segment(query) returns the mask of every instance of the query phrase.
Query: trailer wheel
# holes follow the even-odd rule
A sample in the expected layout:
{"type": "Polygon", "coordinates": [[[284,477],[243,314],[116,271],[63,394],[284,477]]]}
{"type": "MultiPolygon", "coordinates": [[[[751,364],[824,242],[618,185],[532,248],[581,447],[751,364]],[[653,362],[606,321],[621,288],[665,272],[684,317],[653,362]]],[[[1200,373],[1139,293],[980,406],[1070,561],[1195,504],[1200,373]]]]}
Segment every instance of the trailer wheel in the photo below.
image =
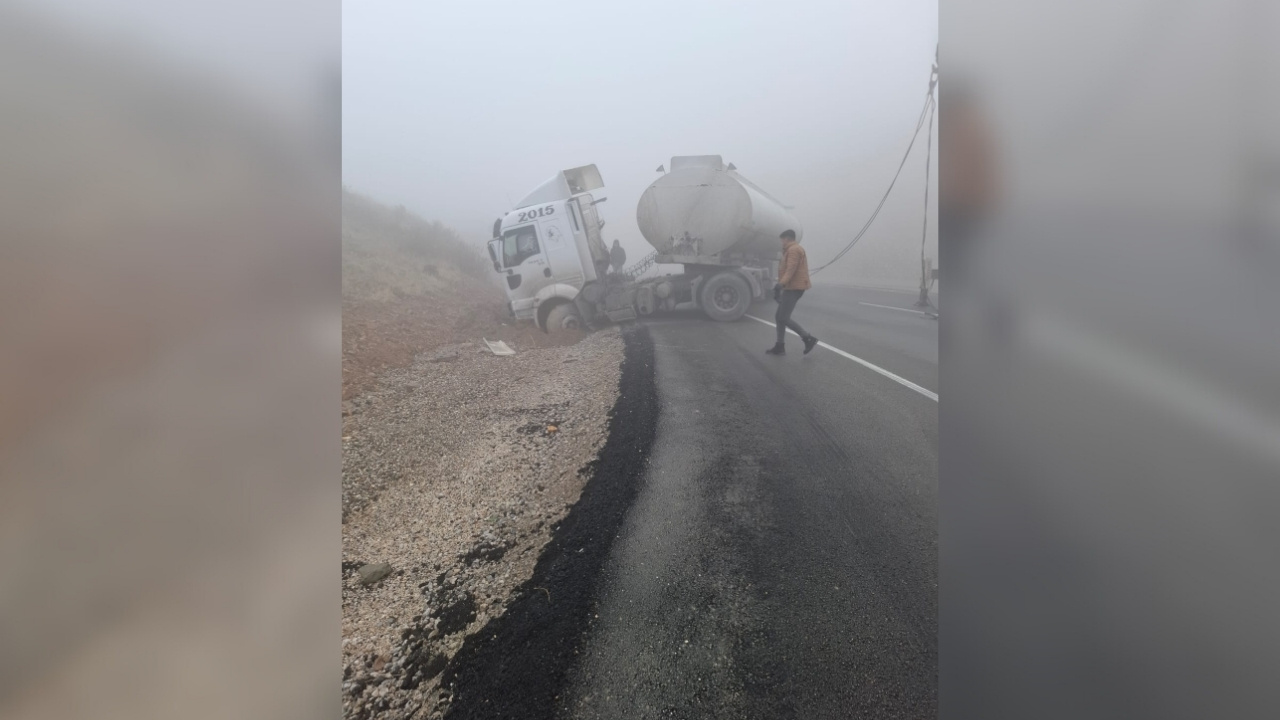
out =
{"type": "Polygon", "coordinates": [[[584,325],[581,315],[572,302],[563,302],[556,305],[548,312],[545,322],[545,328],[548,333],[553,333],[568,330],[581,330],[584,325]]]}
{"type": "Polygon", "coordinates": [[[747,312],[752,299],[751,289],[746,280],[735,272],[722,272],[711,277],[702,283],[699,294],[700,305],[707,316],[715,321],[726,322],[737,320],[747,312]]]}

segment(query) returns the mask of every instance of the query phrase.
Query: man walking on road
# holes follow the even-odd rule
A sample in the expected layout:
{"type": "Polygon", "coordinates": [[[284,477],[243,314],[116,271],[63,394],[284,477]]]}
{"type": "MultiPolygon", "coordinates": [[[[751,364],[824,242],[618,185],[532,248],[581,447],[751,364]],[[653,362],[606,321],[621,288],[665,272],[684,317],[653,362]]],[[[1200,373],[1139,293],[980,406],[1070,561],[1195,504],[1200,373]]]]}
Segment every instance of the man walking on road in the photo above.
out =
{"type": "Polygon", "coordinates": [[[783,255],[779,270],[779,277],[774,289],[774,299],[779,303],[776,315],[777,341],[775,346],[765,352],[772,355],[785,355],[785,333],[788,328],[794,331],[802,338],[804,345],[804,354],[808,354],[818,342],[817,338],[809,334],[797,323],[790,318],[796,304],[805,291],[811,288],[806,252],[796,240],[796,233],[788,228],[780,236],[783,247],[783,255]]]}

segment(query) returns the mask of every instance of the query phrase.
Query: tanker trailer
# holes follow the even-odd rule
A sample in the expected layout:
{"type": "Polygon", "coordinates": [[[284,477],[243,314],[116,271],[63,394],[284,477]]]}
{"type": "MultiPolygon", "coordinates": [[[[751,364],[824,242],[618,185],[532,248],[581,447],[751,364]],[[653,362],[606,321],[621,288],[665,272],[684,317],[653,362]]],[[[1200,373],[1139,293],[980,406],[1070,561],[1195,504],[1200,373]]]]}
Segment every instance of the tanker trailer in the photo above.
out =
{"type": "MultiPolygon", "coordinates": [[[[651,184],[643,193],[637,207],[637,223],[643,236],[655,250],[657,264],[682,264],[684,274],[649,281],[636,288],[636,311],[643,315],[651,307],[667,310],[682,302],[694,302],[714,321],[733,321],[744,315],[752,302],[764,296],[776,277],[775,263],[780,256],[779,234],[790,228],[802,238],[802,226],[786,206],[737,172],[733,165],[726,166],[719,155],[672,157],[670,171],[651,184]],[[657,302],[647,302],[646,286],[652,285],[657,302]]],[[[606,301],[606,314],[612,312],[606,301]]]]}

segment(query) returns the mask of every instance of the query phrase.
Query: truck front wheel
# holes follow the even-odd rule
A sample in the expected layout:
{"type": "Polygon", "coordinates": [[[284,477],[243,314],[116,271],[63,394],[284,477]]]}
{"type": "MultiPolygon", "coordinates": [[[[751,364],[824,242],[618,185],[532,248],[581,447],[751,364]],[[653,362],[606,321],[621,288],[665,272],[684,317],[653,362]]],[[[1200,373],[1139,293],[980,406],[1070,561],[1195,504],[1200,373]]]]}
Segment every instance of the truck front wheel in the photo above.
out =
{"type": "Polygon", "coordinates": [[[733,321],[743,316],[749,308],[752,297],[751,288],[745,279],[735,272],[721,272],[704,281],[699,293],[699,303],[706,315],[713,320],[723,322],[733,321]]]}
{"type": "Polygon", "coordinates": [[[556,305],[548,312],[545,322],[546,332],[554,333],[566,330],[581,330],[584,325],[581,315],[572,302],[563,302],[556,305]]]}

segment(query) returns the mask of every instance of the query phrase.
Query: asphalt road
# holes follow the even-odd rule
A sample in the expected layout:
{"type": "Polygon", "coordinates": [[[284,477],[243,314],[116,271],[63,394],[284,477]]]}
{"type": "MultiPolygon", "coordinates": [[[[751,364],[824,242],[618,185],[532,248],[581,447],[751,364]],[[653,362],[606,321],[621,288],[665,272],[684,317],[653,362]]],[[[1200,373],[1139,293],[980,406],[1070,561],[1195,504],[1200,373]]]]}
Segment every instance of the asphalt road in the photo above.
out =
{"type": "Polygon", "coordinates": [[[949,716],[992,718],[1280,718],[1280,615],[1280,525],[1275,521],[1280,496],[1280,333],[1276,332],[1278,244],[1261,245],[1235,227],[1172,210],[1154,215],[1126,212],[1046,212],[1001,218],[969,244],[951,242],[942,257],[951,288],[943,333],[945,364],[943,521],[941,694],[949,716]]]}
{"type": "MultiPolygon", "coordinates": [[[[637,493],[615,534],[595,585],[589,628],[575,644],[575,660],[557,702],[560,715],[578,718],[925,718],[937,711],[937,414],[938,402],[825,346],[803,357],[793,336],[785,359],[762,354],[773,342],[774,329],[751,319],[721,325],[688,313],[648,321],[659,407],[655,436],[637,493]]],[[[910,293],[818,286],[802,299],[793,317],[829,345],[937,393],[937,321],[913,311],[910,293]]],[[[775,306],[767,301],[750,314],[771,321],[775,306]]]]}

